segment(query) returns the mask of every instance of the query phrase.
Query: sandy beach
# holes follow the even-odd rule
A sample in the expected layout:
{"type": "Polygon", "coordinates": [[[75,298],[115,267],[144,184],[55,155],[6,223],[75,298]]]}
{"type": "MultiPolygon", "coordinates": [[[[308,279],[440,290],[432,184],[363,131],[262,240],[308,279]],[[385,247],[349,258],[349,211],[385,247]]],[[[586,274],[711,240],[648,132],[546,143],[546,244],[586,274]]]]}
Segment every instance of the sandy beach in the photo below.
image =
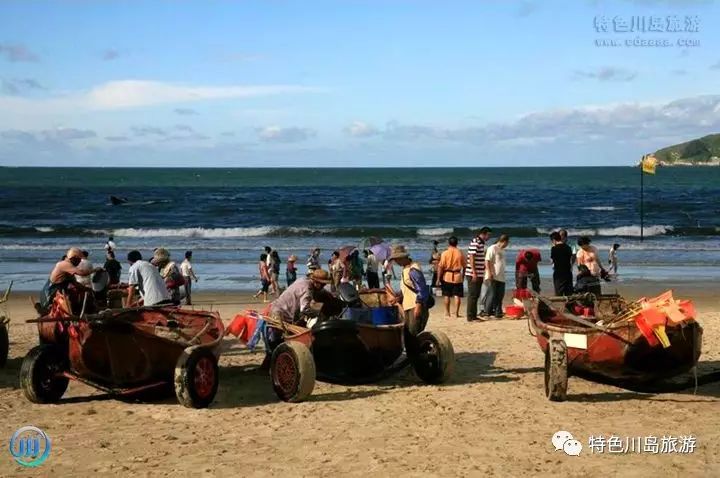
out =
{"type": "MultiPolygon", "coordinates": [[[[52,456],[36,470],[20,468],[7,453],[0,461],[0,476],[188,476],[449,476],[602,476],[645,477],[650,469],[659,476],[718,476],[720,472],[720,420],[717,416],[720,388],[718,382],[680,393],[642,394],[571,377],[568,402],[552,404],[543,395],[542,356],[523,319],[474,323],[442,317],[441,307],[434,307],[428,327],[446,332],[453,342],[457,358],[455,378],[441,386],[422,385],[410,369],[374,385],[351,387],[318,383],[309,401],[294,405],[277,401],[266,373],[256,370],[262,359],[262,352],[249,353],[236,341],[227,339],[221,361],[221,383],[215,402],[206,410],[191,410],[178,405],[172,397],[159,402],[139,403],[111,399],[82,384],[72,382],[62,403],[55,405],[32,405],[22,396],[17,377],[22,358],[37,341],[35,326],[23,322],[33,316],[26,295],[14,295],[7,308],[12,318],[10,356],[6,369],[0,370],[0,410],[3,416],[0,434],[8,438],[18,427],[31,424],[43,428],[52,438],[52,456]],[[590,435],[630,437],[693,435],[697,440],[697,449],[691,454],[591,453],[587,446],[590,435]],[[585,447],[579,458],[555,450],[549,439],[558,430],[570,431],[585,447]]],[[[720,368],[720,304],[710,293],[696,290],[694,295],[705,331],[700,373],[720,368]]],[[[218,310],[226,321],[243,308],[256,307],[248,296],[208,292],[197,296],[198,306],[218,310]]]]}

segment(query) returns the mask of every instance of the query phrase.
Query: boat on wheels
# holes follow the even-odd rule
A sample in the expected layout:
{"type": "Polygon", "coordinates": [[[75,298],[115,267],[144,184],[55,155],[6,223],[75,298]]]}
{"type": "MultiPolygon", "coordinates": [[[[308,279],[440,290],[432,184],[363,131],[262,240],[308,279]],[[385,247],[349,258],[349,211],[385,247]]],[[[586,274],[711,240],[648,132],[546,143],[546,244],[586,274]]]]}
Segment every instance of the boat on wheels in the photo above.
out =
{"type": "Polygon", "coordinates": [[[338,288],[338,300],[324,302],[319,321],[302,326],[288,323],[250,310],[236,317],[236,324],[228,326],[228,330],[246,327],[246,335],[259,334],[281,336],[281,342],[273,348],[270,360],[270,376],[275,394],[285,402],[301,402],[312,394],[316,380],[347,385],[372,383],[391,375],[411,365],[419,378],[429,384],[444,383],[453,373],[455,360],[453,346],[446,334],[439,331],[425,330],[416,335],[409,334],[407,326],[400,320],[397,307],[387,305],[384,291],[374,290],[359,292],[350,284],[341,284],[338,288]]]}
{"type": "Polygon", "coordinates": [[[676,301],[669,291],[657,297],[630,302],[618,295],[606,295],[582,294],[564,297],[544,297],[522,289],[521,297],[528,317],[529,327],[544,355],[545,394],[552,401],[563,401],[567,398],[568,378],[574,375],[625,386],[639,386],[648,385],[688,372],[696,365],[700,356],[703,330],[697,321],[694,307],[690,301],[676,301]]]}
{"type": "Polygon", "coordinates": [[[127,396],[158,389],[173,390],[180,404],[194,408],[206,408],[213,400],[219,384],[218,364],[219,346],[224,334],[224,327],[218,312],[188,310],[173,306],[165,306],[107,309],[93,314],[75,313],[67,295],[61,291],[54,295],[50,309],[45,315],[27,322],[37,324],[40,344],[29,351],[22,363],[20,373],[20,384],[26,398],[35,403],[56,403],[65,394],[70,380],[78,381],[112,395],[127,396]]]}

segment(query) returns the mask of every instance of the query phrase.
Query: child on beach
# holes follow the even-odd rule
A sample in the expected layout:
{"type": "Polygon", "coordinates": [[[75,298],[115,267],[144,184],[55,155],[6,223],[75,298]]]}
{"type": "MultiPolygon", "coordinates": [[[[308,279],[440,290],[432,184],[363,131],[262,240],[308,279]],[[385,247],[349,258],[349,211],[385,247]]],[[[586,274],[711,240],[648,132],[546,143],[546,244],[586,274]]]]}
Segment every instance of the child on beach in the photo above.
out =
{"type": "Polygon", "coordinates": [[[617,250],[618,250],[621,244],[614,243],[609,252],[608,259],[609,268],[611,273],[615,275],[617,274],[618,266],[617,250]]]}
{"type": "Polygon", "coordinates": [[[254,294],[253,298],[258,298],[262,294],[264,303],[268,302],[268,291],[270,286],[271,280],[269,269],[267,263],[267,254],[264,253],[260,255],[260,260],[258,264],[258,268],[260,276],[261,282],[261,289],[254,294]]]}

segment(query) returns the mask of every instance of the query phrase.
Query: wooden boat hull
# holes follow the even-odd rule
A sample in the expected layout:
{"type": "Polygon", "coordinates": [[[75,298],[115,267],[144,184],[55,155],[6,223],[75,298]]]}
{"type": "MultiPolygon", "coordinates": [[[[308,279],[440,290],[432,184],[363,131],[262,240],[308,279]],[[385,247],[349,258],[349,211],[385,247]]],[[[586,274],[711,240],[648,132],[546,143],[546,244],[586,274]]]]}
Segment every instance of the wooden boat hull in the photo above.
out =
{"type": "MultiPolygon", "coordinates": [[[[651,346],[633,322],[611,327],[606,331],[580,326],[564,317],[562,313],[541,305],[541,301],[533,301],[532,306],[528,307],[530,324],[541,350],[547,354],[550,340],[563,341],[567,346],[567,370],[572,374],[603,378],[618,381],[629,381],[637,383],[647,383],[673,377],[688,371],[697,363],[701,354],[703,330],[699,323],[692,321],[676,326],[666,328],[666,333],[670,341],[670,347],[651,346]]],[[[604,304],[611,310],[610,304],[604,304]]]]}
{"type": "Polygon", "coordinates": [[[299,341],[311,347],[318,378],[324,381],[342,383],[354,383],[371,380],[391,368],[403,353],[403,325],[373,326],[361,324],[347,320],[332,320],[320,324],[301,334],[286,338],[286,340],[299,341]]]}
{"type": "MultiPolygon", "coordinates": [[[[567,346],[567,362],[569,371],[576,375],[597,376],[619,381],[628,380],[640,383],[651,382],[679,375],[688,371],[696,364],[701,354],[702,328],[697,322],[693,322],[682,328],[668,328],[667,334],[671,344],[669,348],[651,347],[635,327],[624,327],[616,331],[617,335],[627,340],[630,344],[599,331],[587,333],[587,349],[567,346]]],[[[549,338],[554,334],[561,338],[565,338],[564,333],[554,332],[538,329],[536,337],[542,351],[547,353],[549,338]]]]}
{"type": "Polygon", "coordinates": [[[102,387],[123,389],[140,386],[147,383],[164,382],[172,383],[173,374],[179,358],[185,349],[194,345],[207,346],[216,351],[224,332],[224,326],[218,313],[183,309],[175,307],[142,307],[126,309],[108,310],[87,320],[75,320],[51,315],[40,318],[38,324],[41,344],[53,344],[67,359],[67,371],[81,379],[87,380],[102,387]]]}

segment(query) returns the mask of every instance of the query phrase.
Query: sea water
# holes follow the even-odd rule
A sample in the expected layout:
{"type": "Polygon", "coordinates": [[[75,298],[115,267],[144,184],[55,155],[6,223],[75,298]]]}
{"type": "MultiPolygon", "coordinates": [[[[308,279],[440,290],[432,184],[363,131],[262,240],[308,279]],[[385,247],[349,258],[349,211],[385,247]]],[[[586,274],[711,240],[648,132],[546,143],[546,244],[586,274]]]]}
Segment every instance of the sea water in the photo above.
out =
{"type": "Polygon", "coordinates": [[[259,286],[256,263],[265,245],[278,249],[284,264],[288,255],[297,254],[301,274],[310,248],[321,247],[323,264],[333,250],[346,245],[358,245],[364,237],[379,236],[391,243],[405,244],[415,259],[427,266],[433,238],[444,242],[450,234],[457,235],[465,248],[475,229],[488,224],[495,236],[506,232],[511,238],[507,261],[510,273],[519,248],[538,247],[543,252],[542,276],[550,276],[548,232],[560,227],[568,229],[572,239],[589,234],[605,262],[611,244],[620,243],[620,278],[628,280],[714,281],[720,279],[720,168],[659,168],[655,176],[644,176],[644,242],[640,241],[640,178],[637,167],[559,168],[349,169],[136,169],[0,168],[0,286],[14,279],[16,290],[39,290],[52,267],[70,245],[88,249],[95,264],[104,262],[103,246],[109,234],[114,234],[119,259],[128,271],[124,259],[129,250],[138,249],[149,258],[154,247],[168,247],[174,260],[181,261],[185,250],[192,250],[201,290],[252,290],[259,286]],[[113,206],[108,199],[112,195],[128,199],[124,205],[113,206]]]}

